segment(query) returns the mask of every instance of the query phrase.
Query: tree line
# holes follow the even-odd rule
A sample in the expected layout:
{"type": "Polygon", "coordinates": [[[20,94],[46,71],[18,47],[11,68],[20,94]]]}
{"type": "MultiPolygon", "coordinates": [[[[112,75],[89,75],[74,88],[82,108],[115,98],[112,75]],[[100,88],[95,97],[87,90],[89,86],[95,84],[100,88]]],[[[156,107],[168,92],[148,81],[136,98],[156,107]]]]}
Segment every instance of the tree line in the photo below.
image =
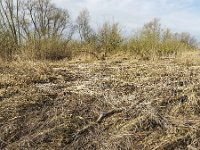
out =
{"type": "Polygon", "coordinates": [[[169,29],[162,28],[159,19],[154,19],[147,23],[130,37],[126,37],[123,33],[122,28],[119,23],[111,22],[104,22],[96,31],[90,24],[90,15],[88,9],[83,9],[79,14],[75,21],[71,20],[68,10],[57,7],[51,0],[0,0],[0,55],[2,59],[11,60],[16,55],[20,55],[21,57],[25,57],[37,59],[49,59],[56,60],[66,58],[66,57],[70,59],[75,55],[83,53],[94,56],[98,59],[104,59],[109,55],[115,54],[116,52],[121,51],[133,54],[143,58],[150,58],[152,55],[161,56],[175,55],[182,50],[187,49],[192,49],[197,48],[197,40],[188,33],[174,33],[169,29]],[[74,34],[79,34],[79,39],[73,38],[74,34]]]}

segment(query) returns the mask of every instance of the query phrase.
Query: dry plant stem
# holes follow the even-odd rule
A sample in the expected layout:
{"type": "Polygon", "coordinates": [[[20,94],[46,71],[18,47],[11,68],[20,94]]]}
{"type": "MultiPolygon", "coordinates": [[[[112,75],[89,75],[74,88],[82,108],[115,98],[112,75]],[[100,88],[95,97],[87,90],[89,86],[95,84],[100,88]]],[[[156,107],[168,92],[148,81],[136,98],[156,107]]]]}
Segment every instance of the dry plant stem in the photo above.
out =
{"type": "Polygon", "coordinates": [[[87,132],[96,125],[99,124],[105,119],[112,116],[113,115],[117,113],[120,113],[124,110],[120,109],[115,109],[117,110],[112,110],[107,112],[103,112],[101,113],[96,121],[97,122],[94,122],[86,126],[73,135],[73,140],[77,140],[77,139],[80,135],[85,133],[86,132],[87,132]]]}

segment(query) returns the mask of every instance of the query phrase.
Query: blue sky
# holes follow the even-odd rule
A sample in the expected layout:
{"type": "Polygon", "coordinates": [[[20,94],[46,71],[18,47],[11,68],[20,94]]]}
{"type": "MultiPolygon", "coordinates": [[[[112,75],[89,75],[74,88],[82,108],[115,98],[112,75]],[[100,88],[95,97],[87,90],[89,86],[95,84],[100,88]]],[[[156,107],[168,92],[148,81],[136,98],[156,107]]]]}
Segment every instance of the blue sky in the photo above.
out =
{"type": "Polygon", "coordinates": [[[119,22],[121,26],[124,30],[122,31],[129,33],[133,32],[143,25],[144,23],[149,21],[155,18],[160,18],[163,27],[167,27],[171,29],[175,32],[189,32],[200,40],[200,0],[54,0],[52,1],[58,5],[56,6],[62,7],[68,9],[71,15],[74,20],[82,9],[86,8],[89,10],[91,18],[91,23],[93,27],[99,27],[102,23],[102,22],[110,20],[111,21],[119,22]]]}

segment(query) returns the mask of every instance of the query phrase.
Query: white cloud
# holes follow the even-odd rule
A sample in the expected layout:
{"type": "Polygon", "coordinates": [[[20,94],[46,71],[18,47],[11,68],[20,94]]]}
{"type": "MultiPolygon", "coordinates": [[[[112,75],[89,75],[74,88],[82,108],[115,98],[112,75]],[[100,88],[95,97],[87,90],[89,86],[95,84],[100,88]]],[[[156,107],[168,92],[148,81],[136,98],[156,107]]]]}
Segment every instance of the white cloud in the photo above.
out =
{"type": "Polygon", "coordinates": [[[129,32],[141,26],[146,22],[156,17],[161,19],[162,24],[170,28],[175,31],[180,32],[184,31],[189,32],[196,36],[200,37],[200,30],[199,26],[200,22],[200,16],[196,6],[199,0],[179,0],[177,1],[171,0],[116,0],[52,0],[60,7],[67,8],[70,12],[74,20],[81,9],[86,8],[90,11],[92,26],[98,26],[103,22],[107,20],[113,20],[120,23],[122,27],[126,28],[129,32]]]}

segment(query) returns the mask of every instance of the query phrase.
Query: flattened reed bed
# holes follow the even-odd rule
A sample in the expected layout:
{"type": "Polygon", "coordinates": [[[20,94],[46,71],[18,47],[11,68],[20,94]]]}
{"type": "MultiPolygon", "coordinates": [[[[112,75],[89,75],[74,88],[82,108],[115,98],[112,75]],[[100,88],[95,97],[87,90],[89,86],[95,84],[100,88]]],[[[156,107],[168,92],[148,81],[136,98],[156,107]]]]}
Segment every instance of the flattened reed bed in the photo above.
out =
{"type": "Polygon", "coordinates": [[[47,62],[36,63],[30,62],[26,63],[20,62],[1,66],[0,91],[0,149],[103,149],[107,150],[114,149],[144,149],[148,150],[171,149],[200,149],[200,96],[199,92],[200,88],[200,67],[196,66],[187,66],[177,63],[160,61],[159,63],[149,62],[137,62],[131,63],[129,59],[117,63],[111,62],[78,63],[45,63],[47,62]]]}

